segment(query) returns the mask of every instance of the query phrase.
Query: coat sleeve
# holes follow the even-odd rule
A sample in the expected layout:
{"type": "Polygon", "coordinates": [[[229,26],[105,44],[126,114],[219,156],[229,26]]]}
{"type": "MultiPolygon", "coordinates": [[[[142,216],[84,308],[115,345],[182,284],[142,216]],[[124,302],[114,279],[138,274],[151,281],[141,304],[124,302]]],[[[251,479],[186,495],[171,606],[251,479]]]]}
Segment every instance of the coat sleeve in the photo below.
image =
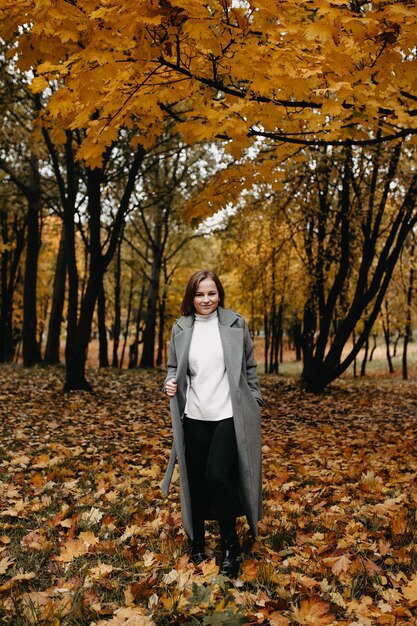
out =
{"type": "Polygon", "coordinates": [[[177,368],[177,357],[176,353],[174,340],[175,332],[175,324],[173,325],[168,351],[167,370],[167,374],[163,386],[164,393],[166,389],[165,387],[167,382],[171,379],[176,378],[177,368]]]}
{"type": "Polygon", "coordinates": [[[245,358],[246,378],[252,394],[259,405],[263,405],[264,403],[259,383],[256,372],[257,365],[254,356],[254,345],[246,322],[244,322],[244,346],[245,358]]]}

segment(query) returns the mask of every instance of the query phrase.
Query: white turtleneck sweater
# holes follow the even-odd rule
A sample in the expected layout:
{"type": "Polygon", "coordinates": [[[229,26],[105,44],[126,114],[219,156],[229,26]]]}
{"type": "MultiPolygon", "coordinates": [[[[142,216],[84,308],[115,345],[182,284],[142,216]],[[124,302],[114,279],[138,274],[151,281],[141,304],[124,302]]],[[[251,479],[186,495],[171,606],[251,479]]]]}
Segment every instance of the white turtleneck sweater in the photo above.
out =
{"type": "Polygon", "coordinates": [[[189,385],[185,410],[185,415],[192,419],[210,421],[219,421],[233,416],[229,384],[227,376],[220,334],[217,310],[208,315],[195,314],[195,319],[189,354],[189,385]]]}

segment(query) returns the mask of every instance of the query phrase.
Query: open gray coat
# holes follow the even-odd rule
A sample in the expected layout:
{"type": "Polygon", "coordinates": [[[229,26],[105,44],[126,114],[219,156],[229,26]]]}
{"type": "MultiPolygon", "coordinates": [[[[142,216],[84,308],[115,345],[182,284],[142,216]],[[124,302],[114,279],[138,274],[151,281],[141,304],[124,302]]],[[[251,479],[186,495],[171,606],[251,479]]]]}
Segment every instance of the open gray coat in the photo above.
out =
{"type": "MultiPolygon", "coordinates": [[[[226,370],[230,387],[234,423],[237,441],[239,472],[239,481],[238,490],[241,503],[252,533],[257,536],[257,522],[261,519],[262,511],[261,440],[261,430],[259,406],[263,401],[256,373],[256,364],[253,354],[253,344],[246,322],[242,316],[229,309],[218,307],[220,334],[223,348],[226,370]]],[[[182,422],[186,403],[188,359],[194,321],[194,316],[183,316],[174,323],[169,347],[168,362],[168,371],[165,382],[172,378],[177,380],[177,394],[170,399],[170,407],[173,431],[173,447],[167,469],[161,486],[164,496],[168,494],[176,459],[178,460],[180,481],[180,496],[183,525],[189,537],[193,539],[191,503],[185,458],[184,436],[182,422]]]]}

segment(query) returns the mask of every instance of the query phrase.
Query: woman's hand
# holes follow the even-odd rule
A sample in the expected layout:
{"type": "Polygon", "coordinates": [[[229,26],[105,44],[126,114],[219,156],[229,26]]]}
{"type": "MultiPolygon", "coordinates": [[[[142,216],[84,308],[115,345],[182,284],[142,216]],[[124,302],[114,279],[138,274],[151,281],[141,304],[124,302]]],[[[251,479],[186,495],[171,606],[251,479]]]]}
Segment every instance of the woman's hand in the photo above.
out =
{"type": "Polygon", "coordinates": [[[165,390],[167,395],[171,397],[175,396],[175,395],[177,391],[177,384],[175,379],[169,379],[165,385],[165,390]]]}

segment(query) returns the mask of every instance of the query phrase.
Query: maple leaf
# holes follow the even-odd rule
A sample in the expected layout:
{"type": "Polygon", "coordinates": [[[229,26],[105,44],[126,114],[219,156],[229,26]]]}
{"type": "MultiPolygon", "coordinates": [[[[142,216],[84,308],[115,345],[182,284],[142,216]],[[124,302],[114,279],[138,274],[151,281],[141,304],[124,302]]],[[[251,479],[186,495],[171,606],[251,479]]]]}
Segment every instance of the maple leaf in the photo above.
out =
{"type": "Polygon", "coordinates": [[[21,543],[22,546],[28,547],[34,550],[47,551],[51,549],[53,544],[50,540],[48,540],[42,532],[33,531],[27,535],[22,538],[21,543]]]}
{"type": "Polygon", "coordinates": [[[402,593],[404,597],[408,600],[410,604],[414,606],[417,602],[417,574],[415,574],[408,583],[407,585],[402,587],[402,593]]]}
{"type": "Polygon", "coordinates": [[[54,558],[55,560],[66,563],[69,563],[75,559],[87,553],[90,547],[81,539],[69,539],[64,545],[61,549],[60,554],[54,558]]]}
{"type": "Polygon", "coordinates": [[[301,599],[299,607],[292,607],[292,613],[294,621],[300,625],[317,626],[325,626],[331,624],[335,619],[334,614],[330,613],[330,604],[315,597],[312,597],[307,599],[301,599]]]}
{"type": "Polygon", "coordinates": [[[312,40],[317,39],[324,43],[328,41],[332,36],[332,29],[326,23],[322,22],[314,22],[314,23],[306,27],[305,31],[305,35],[307,40],[312,40]]]}
{"type": "Polygon", "coordinates": [[[332,572],[336,575],[340,575],[343,572],[347,572],[351,564],[351,560],[346,554],[342,554],[342,555],[334,557],[327,557],[323,559],[323,563],[331,568],[332,572]]]}
{"type": "Polygon", "coordinates": [[[87,525],[94,525],[99,523],[103,517],[104,513],[98,509],[93,506],[89,511],[85,511],[80,515],[80,521],[87,525]]]}
{"type": "Polygon", "coordinates": [[[4,574],[7,570],[14,562],[13,560],[9,560],[7,557],[0,560],[0,575],[4,574]]]}
{"type": "Polygon", "coordinates": [[[90,577],[96,580],[98,580],[101,578],[105,577],[115,569],[111,564],[107,564],[99,562],[100,563],[96,566],[91,568],[90,569],[88,573],[90,577]]]}
{"type": "Polygon", "coordinates": [[[81,532],[79,535],[79,539],[83,541],[88,547],[92,545],[95,545],[99,543],[99,538],[95,536],[93,532],[91,531],[84,531],[86,532],[81,532]]]}
{"type": "Polygon", "coordinates": [[[109,624],[112,626],[156,626],[155,623],[151,617],[144,614],[142,609],[135,607],[124,607],[116,610],[112,619],[97,622],[94,626],[105,626],[109,624]]]}

